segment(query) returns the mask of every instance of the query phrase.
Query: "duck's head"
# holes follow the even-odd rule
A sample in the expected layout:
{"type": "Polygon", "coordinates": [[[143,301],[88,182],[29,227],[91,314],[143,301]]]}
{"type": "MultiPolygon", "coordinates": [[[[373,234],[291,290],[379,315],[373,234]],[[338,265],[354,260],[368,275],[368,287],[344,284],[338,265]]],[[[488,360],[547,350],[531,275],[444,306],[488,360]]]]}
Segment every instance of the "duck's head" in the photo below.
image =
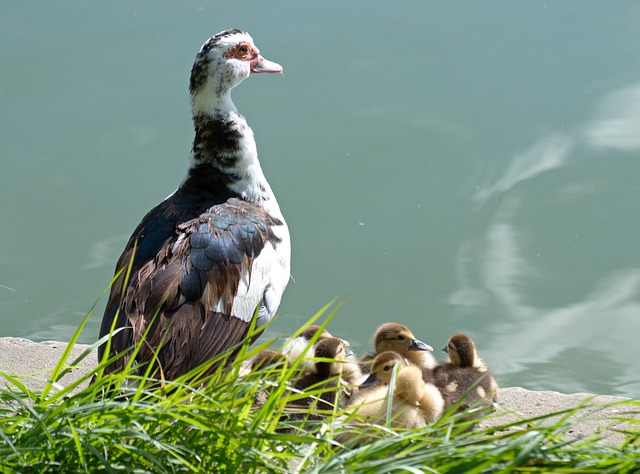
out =
{"type": "Polygon", "coordinates": [[[374,345],[376,353],[380,353],[386,351],[392,351],[401,354],[405,354],[409,351],[425,351],[432,352],[433,348],[425,343],[415,338],[415,337],[408,327],[400,323],[383,323],[377,330],[374,337],[374,345]]]}
{"type": "Polygon", "coordinates": [[[315,358],[320,359],[326,359],[316,361],[315,365],[317,373],[327,377],[341,375],[345,360],[353,354],[340,338],[327,338],[319,341],[315,348],[315,358]]]}
{"type": "Polygon", "coordinates": [[[393,372],[393,368],[397,365],[401,367],[408,365],[406,361],[401,355],[396,352],[390,351],[386,351],[377,355],[374,359],[371,368],[371,372],[368,378],[361,384],[364,388],[373,385],[378,381],[386,385],[389,385],[393,372]]]}
{"type": "Polygon", "coordinates": [[[253,73],[280,73],[284,69],[278,64],[264,59],[248,33],[239,29],[230,29],[218,33],[205,42],[196,56],[191,72],[190,83],[190,90],[192,110],[194,116],[207,114],[212,115],[214,110],[235,110],[230,98],[230,93],[232,89],[253,73]]]}
{"type": "Polygon", "coordinates": [[[468,335],[462,334],[455,334],[449,338],[448,343],[442,350],[443,352],[447,353],[452,364],[461,367],[471,367],[475,366],[478,358],[475,343],[468,335]]]}

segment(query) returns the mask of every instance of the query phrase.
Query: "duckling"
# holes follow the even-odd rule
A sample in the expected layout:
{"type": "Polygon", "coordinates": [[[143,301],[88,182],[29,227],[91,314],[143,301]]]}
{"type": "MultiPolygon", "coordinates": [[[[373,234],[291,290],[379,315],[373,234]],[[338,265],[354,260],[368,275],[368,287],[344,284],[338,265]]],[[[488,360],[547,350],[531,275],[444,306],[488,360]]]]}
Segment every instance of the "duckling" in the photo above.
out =
{"type": "MultiPolygon", "coordinates": [[[[392,414],[390,422],[391,426],[406,428],[420,428],[439,419],[444,409],[444,400],[439,390],[433,384],[424,382],[422,378],[422,371],[419,367],[412,365],[402,365],[403,361],[390,358],[373,365],[380,380],[390,382],[393,366],[399,364],[399,369],[392,397],[392,414]]],[[[384,419],[387,413],[388,393],[389,387],[385,385],[379,385],[356,399],[352,406],[351,413],[370,421],[379,421],[384,419]]]]}
{"type": "Polygon", "coordinates": [[[411,406],[414,406],[417,410],[415,417],[414,426],[403,425],[409,427],[419,427],[437,421],[443,413],[445,402],[440,392],[434,384],[424,382],[422,375],[422,370],[416,366],[408,366],[400,369],[400,373],[396,382],[394,393],[394,397],[399,397],[411,406]]]}
{"type": "Polygon", "coordinates": [[[262,371],[261,378],[261,384],[265,383],[265,388],[257,390],[255,394],[255,405],[264,405],[267,401],[272,387],[277,381],[280,373],[278,369],[285,367],[289,361],[287,357],[281,353],[270,349],[265,349],[255,356],[251,362],[250,367],[252,372],[262,371]]]}
{"type": "Polygon", "coordinates": [[[434,369],[433,374],[436,385],[442,393],[445,400],[447,409],[464,397],[464,402],[457,411],[463,411],[470,407],[490,407],[497,399],[498,386],[493,375],[489,369],[478,355],[474,341],[467,335],[458,333],[450,337],[447,345],[441,350],[449,355],[448,360],[441,363],[434,369]]]}
{"type": "Polygon", "coordinates": [[[373,360],[371,367],[371,372],[368,377],[361,385],[361,387],[368,388],[379,382],[384,385],[388,385],[392,375],[394,366],[404,367],[409,365],[408,361],[397,352],[390,351],[386,351],[377,355],[373,360]]]}
{"type": "Polygon", "coordinates": [[[408,327],[401,323],[387,322],[378,327],[374,336],[374,354],[367,354],[361,358],[361,370],[366,373],[370,373],[370,368],[367,363],[375,358],[376,355],[386,351],[393,351],[403,356],[410,363],[418,366],[425,370],[431,370],[436,366],[436,362],[431,353],[434,348],[415,338],[415,337],[408,327]]]}
{"type": "MultiPolygon", "coordinates": [[[[313,365],[314,349],[316,344],[321,340],[334,337],[328,330],[317,325],[310,325],[296,337],[289,339],[282,348],[281,352],[287,356],[290,362],[295,362],[303,353],[304,355],[301,364],[304,367],[310,367],[313,365]],[[309,347],[311,341],[315,336],[315,341],[313,345],[309,347]]],[[[341,339],[346,347],[350,347],[350,344],[346,341],[341,339]]]]}
{"type": "MultiPolygon", "coordinates": [[[[302,368],[311,368],[313,365],[313,359],[315,355],[315,347],[321,340],[335,337],[327,330],[317,325],[310,325],[296,337],[286,342],[282,349],[282,353],[286,355],[291,363],[294,363],[302,354],[306,352],[305,356],[301,363],[302,368]],[[312,339],[317,334],[315,343],[312,347],[308,347],[312,339]]],[[[352,351],[348,350],[349,354],[343,367],[343,377],[349,384],[358,385],[363,377],[359,367],[355,362],[355,358],[352,351]]],[[[344,339],[338,338],[343,344],[345,348],[350,349],[350,343],[344,339]]]]}
{"type": "MultiPolygon", "coordinates": [[[[322,393],[300,399],[295,402],[295,407],[314,408],[329,411],[340,405],[340,395],[342,384],[341,378],[347,358],[351,353],[340,338],[326,338],[317,343],[315,349],[315,357],[319,359],[332,359],[331,361],[317,360],[295,381],[294,388],[302,392],[324,390],[322,393]]],[[[318,413],[314,413],[308,418],[317,419],[323,417],[318,413]]]]}
{"type": "Polygon", "coordinates": [[[251,364],[251,370],[254,371],[265,369],[273,367],[280,365],[284,365],[289,360],[286,356],[280,352],[270,349],[265,349],[258,354],[252,359],[251,364]]]}
{"type": "Polygon", "coordinates": [[[296,337],[289,339],[282,348],[281,352],[286,355],[291,362],[292,362],[299,358],[302,353],[307,350],[306,357],[311,358],[313,357],[313,353],[308,347],[312,338],[317,334],[316,343],[323,339],[327,339],[333,337],[327,330],[317,325],[310,325],[296,337]]]}

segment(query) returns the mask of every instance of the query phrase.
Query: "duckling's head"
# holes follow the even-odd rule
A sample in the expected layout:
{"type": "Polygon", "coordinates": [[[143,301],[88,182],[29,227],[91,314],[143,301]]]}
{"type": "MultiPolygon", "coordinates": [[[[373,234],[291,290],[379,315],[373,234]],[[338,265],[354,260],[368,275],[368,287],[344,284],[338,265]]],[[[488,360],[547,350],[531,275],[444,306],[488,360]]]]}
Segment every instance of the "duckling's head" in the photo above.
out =
{"type": "Polygon", "coordinates": [[[304,352],[307,357],[313,357],[313,352],[310,345],[312,338],[316,343],[321,340],[333,337],[327,330],[317,325],[311,325],[307,327],[297,336],[288,340],[283,346],[281,351],[293,362],[300,357],[304,352]]]}
{"type": "Polygon", "coordinates": [[[286,356],[281,353],[274,350],[269,349],[265,349],[255,356],[251,363],[251,370],[253,371],[280,366],[284,365],[288,360],[286,356]]]}
{"type": "MultiPolygon", "coordinates": [[[[305,339],[303,340],[310,341],[317,334],[316,340],[319,341],[325,339],[334,337],[329,331],[322,327],[317,325],[310,325],[302,331],[299,337],[305,339]]],[[[350,347],[350,343],[343,339],[339,338],[347,348],[350,347]]]]}
{"type": "Polygon", "coordinates": [[[386,351],[392,351],[403,355],[409,351],[425,351],[432,352],[433,348],[421,341],[415,338],[415,337],[408,327],[400,323],[383,323],[377,330],[374,337],[374,347],[377,354],[386,351]]]}
{"type": "Polygon", "coordinates": [[[345,360],[349,356],[353,353],[347,348],[342,340],[338,338],[327,338],[317,342],[315,349],[315,358],[320,359],[332,359],[330,360],[319,360],[315,362],[315,371],[320,375],[328,377],[341,375],[345,360]]]}
{"type": "Polygon", "coordinates": [[[318,333],[317,340],[319,340],[333,337],[331,333],[329,333],[326,329],[321,327],[317,325],[310,325],[301,332],[299,336],[309,341],[318,333]]]}
{"type": "Polygon", "coordinates": [[[373,361],[371,368],[371,373],[369,377],[362,385],[366,387],[372,385],[378,380],[387,386],[390,382],[394,366],[398,365],[399,367],[403,367],[407,365],[406,360],[401,355],[396,352],[390,351],[386,351],[377,355],[373,361]]]}
{"type": "Polygon", "coordinates": [[[475,344],[471,338],[467,335],[458,333],[450,337],[447,345],[441,350],[446,353],[447,353],[452,364],[461,367],[472,367],[476,366],[478,362],[478,358],[475,344]]]}

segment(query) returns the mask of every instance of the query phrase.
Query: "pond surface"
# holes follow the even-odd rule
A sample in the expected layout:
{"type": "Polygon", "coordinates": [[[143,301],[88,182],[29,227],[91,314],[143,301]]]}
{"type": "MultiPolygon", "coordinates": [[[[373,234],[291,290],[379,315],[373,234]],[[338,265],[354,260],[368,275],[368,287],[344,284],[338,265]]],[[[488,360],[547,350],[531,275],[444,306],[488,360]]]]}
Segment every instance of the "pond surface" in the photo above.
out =
{"type": "MultiPolygon", "coordinates": [[[[157,1],[61,2],[15,2],[3,6],[0,24],[0,335],[66,341],[112,279],[114,265],[130,233],[148,210],[176,188],[185,172],[192,138],[187,85],[193,57],[211,34],[236,25],[250,32],[264,56],[285,66],[284,76],[252,77],[235,90],[234,101],[254,129],[262,164],[289,223],[293,242],[292,280],[280,308],[281,317],[267,335],[288,334],[336,296],[346,300],[328,327],[364,352],[377,325],[388,320],[404,321],[424,340],[439,349],[453,331],[469,332],[503,384],[566,392],[583,391],[640,397],[640,59],[640,5],[636,2],[410,2],[247,2],[157,1]]],[[[105,298],[100,299],[80,341],[96,340],[105,298]]]]}

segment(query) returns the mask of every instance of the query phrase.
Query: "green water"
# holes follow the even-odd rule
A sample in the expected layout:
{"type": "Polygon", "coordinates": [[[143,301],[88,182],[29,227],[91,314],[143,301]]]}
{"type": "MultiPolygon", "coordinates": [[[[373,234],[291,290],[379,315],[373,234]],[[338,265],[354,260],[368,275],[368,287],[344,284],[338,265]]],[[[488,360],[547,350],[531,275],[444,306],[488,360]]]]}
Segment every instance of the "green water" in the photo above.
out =
{"type": "MultiPolygon", "coordinates": [[[[582,391],[640,396],[640,212],[640,5],[636,2],[472,2],[290,2],[127,1],[103,2],[3,2],[0,23],[0,286],[0,335],[65,341],[111,280],[114,264],[131,232],[146,211],[174,190],[183,177],[192,139],[187,86],[191,63],[201,44],[212,34],[232,26],[249,30],[265,57],[285,66],[284,76],[252,77],[235,90],[234,101],[254,129],[263,166],[288,221],[293,243],[292,277],[271,336],[290,332],[336,295],[347,297],[329,330],[350,340],[356,350],[365,351],[377,324],[390,320],[404,321],[424,340],[439,349],[453,331],[469,332],[503,384],[567,392],[582,391]]],[[[104,301],[99,302],[81,342],[96,338],[104,301]]]]}

